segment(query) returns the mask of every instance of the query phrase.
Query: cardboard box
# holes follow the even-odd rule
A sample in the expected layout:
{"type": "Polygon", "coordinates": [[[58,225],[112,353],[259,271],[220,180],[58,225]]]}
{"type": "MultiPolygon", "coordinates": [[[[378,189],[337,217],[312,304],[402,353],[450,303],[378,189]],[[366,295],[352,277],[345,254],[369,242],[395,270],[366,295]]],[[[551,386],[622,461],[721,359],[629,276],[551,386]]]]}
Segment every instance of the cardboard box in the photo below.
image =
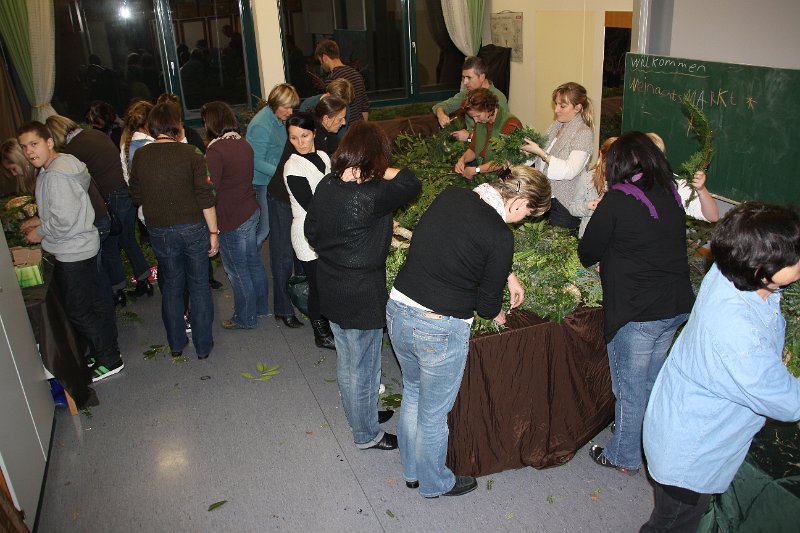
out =
{"type": "Polygon", "coordinates": [[[24,247],[13,247],[11,250],[16,276],[20,287],[24,288],[39,285],[43,283],[41,272],[42,251],[40,247],[34,247],[30,248],[24,247]]]}

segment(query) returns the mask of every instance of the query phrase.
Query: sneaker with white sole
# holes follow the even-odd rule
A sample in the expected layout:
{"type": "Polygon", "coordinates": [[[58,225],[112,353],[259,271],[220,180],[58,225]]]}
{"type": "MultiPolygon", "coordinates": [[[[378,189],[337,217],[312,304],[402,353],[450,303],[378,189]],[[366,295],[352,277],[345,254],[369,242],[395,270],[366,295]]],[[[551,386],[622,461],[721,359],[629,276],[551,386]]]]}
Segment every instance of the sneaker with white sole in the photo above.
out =
{"type": "Polygon", "coordinates": [[[115,363],[109,366],[106,366],[100,363],[96,363],[91,369],[92,377],[92,382],[97,382],[109,377],[120,372],[124,367],[124,362],[120,359],[115,363]]]}

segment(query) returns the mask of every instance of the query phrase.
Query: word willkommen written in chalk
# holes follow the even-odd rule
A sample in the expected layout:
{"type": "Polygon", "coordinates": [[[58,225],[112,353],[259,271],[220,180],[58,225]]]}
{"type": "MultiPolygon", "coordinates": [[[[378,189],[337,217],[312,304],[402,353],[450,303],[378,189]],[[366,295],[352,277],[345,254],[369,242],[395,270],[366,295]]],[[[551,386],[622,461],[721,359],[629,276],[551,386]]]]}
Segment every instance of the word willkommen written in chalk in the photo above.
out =
{"type": "Polygon", "coordinates": [[[680,92],[674,88],[663,87],[636,77],[631,77],[629,87],[633,92],[652,95],[670,100],[679,104],[687,97],[697,106],[701,109],[707,107],[733,107],[744,104],[747,109],[754,110],[757,100],[751,95],[744,97],[736,96],[733,91],[721,88],[715,90],[695,89],[684,89],[680,92]]]}
{"type": "Polygon", "coordinates": [[[698,75],[706,72],[706,66],[701,63],[687,62],[682,60],[662,57],[646,56],[632,57],[631,66],[636,70],[646,71],[649,70],[655,71],[658,69],[672,69],[671,74],[698,75]]]}

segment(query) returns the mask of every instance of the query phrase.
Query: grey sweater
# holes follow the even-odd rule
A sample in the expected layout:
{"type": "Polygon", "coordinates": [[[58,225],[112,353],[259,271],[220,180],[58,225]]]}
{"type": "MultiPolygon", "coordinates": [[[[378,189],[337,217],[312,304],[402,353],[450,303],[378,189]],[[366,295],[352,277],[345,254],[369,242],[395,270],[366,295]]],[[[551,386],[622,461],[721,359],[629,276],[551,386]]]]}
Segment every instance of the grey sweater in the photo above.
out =
{"type": "Polygon", "coordinates": [[[48,168],[42,168],[37,176],[35,193],[41,224],[36,229],[43,238],[41,244],[44,250],[54,255],[59,262],[76,262],[94,257],[99,252],[100,244],[98,232],[93,223],[95,216],[88,194],[88,190],[91,179],[85,164],[70,154],[61,154],[52,161],[48,168]]]}
{"type": "MultiPolygon", "coordinates": [[[[586,152],[589,156],[586,161],[587,164],[594,150],[594,136],[592,131],[583,121],[579,114],[573,120],[563,125],[557,121],[550,125],[546,133],[548,139],[552,140],[558,136],[549,152],[552,157],[564,161],[568,159],[571,152],[576,151],[586,152]]],[[[585,170],[586,164],[570,179],[550,180],[553,196],[566,206],[570,204],[575,194],[577,185],[577,178],[581,171],[585,170]]],[[[548,165],[537,157],[536,168],[548,176],[548,165]]]]}

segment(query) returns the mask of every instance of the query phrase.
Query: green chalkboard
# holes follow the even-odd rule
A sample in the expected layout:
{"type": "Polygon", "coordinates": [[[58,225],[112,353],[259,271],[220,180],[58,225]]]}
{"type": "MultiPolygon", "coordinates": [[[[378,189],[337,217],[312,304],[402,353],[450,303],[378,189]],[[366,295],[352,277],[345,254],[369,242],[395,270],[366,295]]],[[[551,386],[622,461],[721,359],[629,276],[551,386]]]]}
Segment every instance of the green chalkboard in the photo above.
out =
{"type": "Polygon", "coordinates": [[[623,118],[622,130],[655,131],[665,140],[669,162],[675,169],[699,148],[681,104],[684,96],[688,96],[705,114],[714,132],[714,156],[708,171],[708,188],[715,196],[736,201],[759,200],[770,202],[800,204],[800,71],[628,53],[626,59],[623,118]]]}

